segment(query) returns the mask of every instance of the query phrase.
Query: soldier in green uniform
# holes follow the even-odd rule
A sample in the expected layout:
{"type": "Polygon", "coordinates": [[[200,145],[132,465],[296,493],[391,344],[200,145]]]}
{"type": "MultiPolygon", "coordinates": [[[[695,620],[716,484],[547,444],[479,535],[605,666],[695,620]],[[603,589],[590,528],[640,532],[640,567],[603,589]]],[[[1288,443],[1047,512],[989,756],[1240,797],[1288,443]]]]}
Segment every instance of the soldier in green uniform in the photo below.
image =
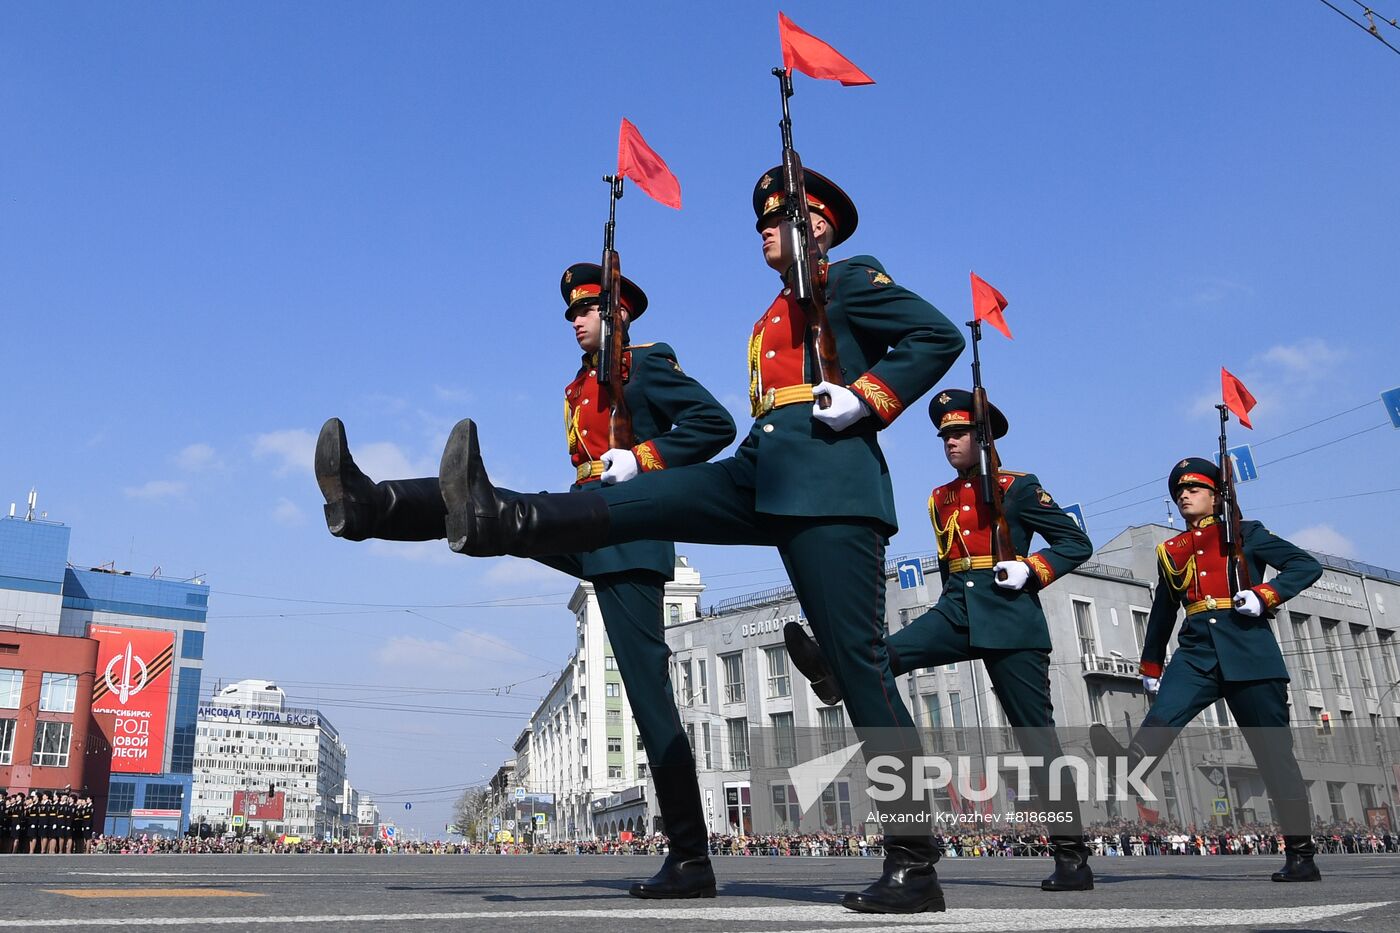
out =
{"type": "MultiPolygon", "coordinates": [[[[927,505],[937,538],[942,593],[936,605],[887,640],[893,674],[981,658],[1023,754],[1041,757],[1046,766],[1029,769],[1055,853],[1055,872],[1041,883],[1047,891],[1089,890],[1093,887],[1075,787],[1067,781],[1057,800],[1052,800],[1047,765],[1063,755],[1055,730],[1049,689],[1050,635],[1038,592],[1085,561],[1092,553],[1091,543],[1072,517],[1063,512],[1033,474],[999,471],[997,479],[1003,491],[1004,512],[1018,556],[1015,560],[996,562],[993,556],[991,511],[980,495],[978,450],[972,423],[972,393],[958,388],[941,391],[929,404],[929,414],[943,443],[945,456],[959,476],[932,491],[927,505]],[[1030,554],[1030,540],[1038,532],[1050,547],[1030,554]]],[[[784,633],[790,655],[823,701],[833,705],[843,699],[838,684],[818,647],[798,623],[789,622],[784,633]]],[[[996,406],[989,406],[993,438],[1003,437],[1010,426],[996,406]]]]}
{"type": "MultiPolygon", "coordinates": [[[[632,886],[630,894],[643,898],[714,897],[715,880],[708,856],[708,831],[697,782],[693,754],[682,728],[669,678],[669,650],[664,639],[663,594],[676,566],[673,544],[649,539],[580,553],[541,555],[541,562],[592,583],[647,757],[671,851],[657,876],[632,886]]],[[[703,386],[682,371],[671,348],[661,343],[628,346],[623,355],[624,396],[638,443],[629,450],[608,450],[611,390],[598,384],[600,266],[581,262],[564,271],[561,283],[566,318],[584,355],[579,370],[564,392],[566,440],[576,477],[571,492],[631,481],[639,476],[709,459],[735,439],[734,420],[703,386]]],[[[316,474],[326,500],[326,518],[332,534],[351,539],[429,540],[444,537],[444,505],[436,477],[374,483],[354,465],[340,420],[331,418],[322,429],[316,456],[316,474]]],[[[647,298],[640,288],[624,277],[621,290],[621,318],[635,322],[647,309],[647,298]]]]}
{"type": "MultiPolygon", "coordinates": [[[[469,419],[457,425],[444,453],[440,478],[448,511],[448,540],[453,549],[465,554],[532,556],[654,538],[716,544],[777,546],[794,589],[847,698],[847,710],[869,756],[886,753],[906,764],[920,752],[916,728],[895,687],[884,647],[884,552],[897,521],[888,471],[877,434],[938,381],[965,346],[958,329],[926,301],[894,282],[874,257],[860,256],[823,265],[828,322],[834,334],[845,386],[813,381],[817,366],[804,309],[785,287],[763,311],[750,333],[748,363],[753,426],[733,457],[717,462],[643,474],[632,482],[582,495],[508,496],[492,486],[481,460],[475,426],[469,419]]],[[[869,912],[913,912],[945,909],[926,810],[921,825],[910,801],[899,801],[898,820],[886,821],[884,873],[867,891],[845,895],[846,907],[869,912]]],[[[850,237],[858,221],[854,205],[840,188],[814,171],[805,172],[812,232],[823,253],[850,237]]],[[[781,275],[792,265],[791,240],[783,215],[781,170],[774,168],[761,177],[752,196],[766,263],[781,275]]]]}
{"type": "Polygon", "coordinates": [[[1288,673],[1268,620],[1277,607],[1320,579],[1322,567],[1311,555],[1252,521],[1240,522],[1244,557],[1252,580],[1262,580],[1266,564],[1278,572],[1270,581],[1232,594],[1227,555],[1222,545],[1218,490],[1221,472],[1212,461],[1194,457],[1181,460],[1169,474],[1169,491],[1189,529],[1158,546],[1159,577],[1145,635],[1140,670],[1147,693],[1156,695],[1155,702],[1125,751],[1104,725],[1092,726],[1091,739],[1096,755],[1125,759],[1131,771],[1146,757],[1159,761],[1180,731],[1207,707],[1223,698],[1243,731],[1270,795],[1285,838],[1286,865],[1272,876],[1273,882],[1319,881],[1311,832],[1312,816],[1307,790],[1294,755],[1287,699],[1288,673]],[[1163,670],[1167,646],[1183,605],[1187,616],[1169,665],[1163,670]]]}

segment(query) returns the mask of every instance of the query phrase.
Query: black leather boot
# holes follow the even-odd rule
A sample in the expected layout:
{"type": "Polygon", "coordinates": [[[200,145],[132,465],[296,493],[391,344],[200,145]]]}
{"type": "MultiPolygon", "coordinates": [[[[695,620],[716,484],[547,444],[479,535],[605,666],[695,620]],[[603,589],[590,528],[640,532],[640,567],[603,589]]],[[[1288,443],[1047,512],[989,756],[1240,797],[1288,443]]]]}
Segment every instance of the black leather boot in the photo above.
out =
{"type": "Polygon", "coordinates": [[[657,766],[652,768],[652,779],[657,792],[657,801],[669,846],[668,855],[660,870],[651,878],[631,885],[630,896],[647,899],[712,898],[716,896],[716,882],[709,856],[708,835],[693,759],[687,765],[657,766]]]}
{"type": "Polygon", "coordinates": [[[807,634],[800,623],[791,620],[784,627],[784,639],[787,651],[795,666],[809,682],[814,693],[825,705],[834,706],[843,701],[843,694],[817,642],[807,634]]]}
{"type": "Polygon", "coordinates": [[[1055,866],[1054,872],[1040,884],[1043,891],[1087,891],[1093,889],[1093,874],[1088,865],[1089,849],[1083,836],[1051,836],[1055,866]]]}
{"type": "Polygon", "coordinates": [[[374,482],[359,469],[350,453],[343,423],[337,418],[331,418],[322,426],[315,452],[315,475],[325,501],[324,512],[329,531],[336,536],[357,542],[372,538],[407,541],[435,540],[444,537],[445,510],[436,477],[374,482]]]}
{"type": "Polygon", "coordinates": [[[882,876],[862,892],[845,894],[842,905],[854,911],[872,913],[897,913],[942,912],[947,908],[935,868],[939,854],[930,837],[887,837],[884,846],[886,852],[882,876]]]}
{"type": "Polygon", "coordinates": [[[582,492],[558,494],[504,494],[492,485],[481,459],[474,422],[466,418],[454,427],[441,460],[439,481],[446,510],[445,532],[450,548],[456,552],[479,557],[508,555],[534,557],[594,550],[606,543],[610,523],[607,502],[595,492],[582,492]]]}
{"type": "Polygon", "coordinates": [[[1315,882],[1321,880],[1320,872],[1314,861],[1316,850],[1312,835],[1285,836],[1285,863],[1282,869],[1273,873],[1270,879],[1275,882],[1315,882]]]}

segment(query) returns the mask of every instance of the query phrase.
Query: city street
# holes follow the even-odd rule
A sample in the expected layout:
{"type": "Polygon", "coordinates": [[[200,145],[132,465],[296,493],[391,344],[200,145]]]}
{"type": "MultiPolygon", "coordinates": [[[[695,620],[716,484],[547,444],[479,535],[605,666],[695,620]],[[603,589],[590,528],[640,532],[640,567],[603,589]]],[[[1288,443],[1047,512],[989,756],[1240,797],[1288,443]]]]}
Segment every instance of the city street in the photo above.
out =
{"type": "Polygon", "coordinates": [[[426,856],[171,855],[158,856],[0,857],[0,929],[215,926],[274,931],[332,924],[337,928],[425,931],[567,929],[571,931],[673,929],[717,931],[949,931],[1212,928],[1386,931],[1400,928],[1400,897],[1393,888],[1400,862],[1395,856],[1321,856],[1322,884],[1278,885],[1267,879],[1280,860],[1272,856],[1097,858],[1097,889],[1083,894],[1046,894],[1037,889],[1050,864],[1044,859],[945,859],[939,866],[951,910],[914,917],[872,917],[844,911],[837,903],[842,892],[865,885],[881,864],[875,858],[716,858],[720,898],[676,903],[643,902],[626,896],[627,885],[659,864],[659,858],[610,856],[426,856]]]}

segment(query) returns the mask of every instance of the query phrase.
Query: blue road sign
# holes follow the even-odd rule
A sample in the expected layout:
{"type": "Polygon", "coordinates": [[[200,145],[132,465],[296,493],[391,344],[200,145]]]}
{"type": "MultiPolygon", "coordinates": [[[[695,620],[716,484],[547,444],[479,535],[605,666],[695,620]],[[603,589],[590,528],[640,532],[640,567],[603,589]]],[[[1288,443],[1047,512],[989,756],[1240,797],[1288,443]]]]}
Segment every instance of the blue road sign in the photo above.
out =
{"type": "MultiPolygon", "coordinates": [[[[1228,453],[1231,459],[1232,470],[1236,483],[1248,482],[1258,478],[1258,473],[1249,444],[1228,448],[1228,453]]],[[[1217,453],[1214,458],[1219,466],[1219,457],[1217,453]]]]}
{"type": "Polygon", "coordinates": [[[1078,503],[1074,503],[1062,508],[1062,511],[1072,517],[1081,530],[1087,533],[1087,529],[1081,505],[1078,503]]]}
{"type": "Polygon", "coordinates": [[[914,589],[924,584],[924,578],[921,559],[914,559],[900,562],[897,568],[901,589],[914,589]]]}
{"type": "Polygon", "coordinates": [[[412,808],[412,803],[410,802],[406,802],[404,806],[405,811],[406,810],[411,810],[412,808]]]}
{"type": "Polygon", "coordinates": [[[1381,398],[1394,427],[1400,429],[1400,386],[1382,393],[1381,398]]]}

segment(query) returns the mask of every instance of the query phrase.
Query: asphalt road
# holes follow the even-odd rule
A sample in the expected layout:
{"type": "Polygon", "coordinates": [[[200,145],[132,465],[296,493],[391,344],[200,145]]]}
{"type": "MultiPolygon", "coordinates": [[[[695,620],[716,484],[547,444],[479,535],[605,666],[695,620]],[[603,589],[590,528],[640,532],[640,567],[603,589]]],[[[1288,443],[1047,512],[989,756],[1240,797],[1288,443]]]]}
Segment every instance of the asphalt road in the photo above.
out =
{"type": "Polygon", "coordinates": [[[0,931],[115,927],[276,931],[305,929],[438,931],[493,930],[643,931],[656,929],[777,933],[816,931],[961,931],[1207,928],[1388,931],[1400,930],[1400,856],[1325,856],[1317,859],[1325,879],[1319,884],[1274,885],[1267,878],[1280,860],[1272,856],[1096,858],[1097,884],[1093,892],[1052,894],[1039,891],[1038,882],[1050,869],[1046,859],[945,859],[939,866],[950,908],[948,913],[878,918],[844,911],[838,904],[841,893],[864,886],[879,871],[878,859],[717,857],[721,896],[713,901],[643,902],[626,896],[629,882],[651,873],[659,858],[615,856],[517,856],[109,855],[105,856],[0,856],[0,931]]]}

